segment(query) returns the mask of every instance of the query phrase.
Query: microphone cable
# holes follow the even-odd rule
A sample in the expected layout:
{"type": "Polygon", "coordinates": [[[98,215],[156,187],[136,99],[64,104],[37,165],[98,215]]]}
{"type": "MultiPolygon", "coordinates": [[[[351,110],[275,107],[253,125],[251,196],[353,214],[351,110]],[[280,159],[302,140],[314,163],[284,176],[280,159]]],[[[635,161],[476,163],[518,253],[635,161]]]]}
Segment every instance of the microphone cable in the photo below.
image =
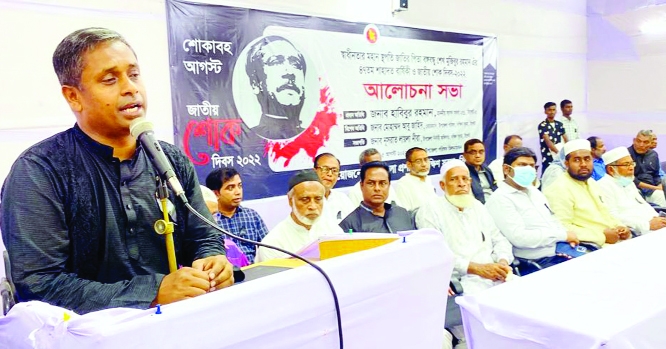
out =
{"type": "Polygon", "coordinates": [[[335,308],[337,322],[339,342],[339,348],[344,349],[340,306],[337,294],[332,282],[326,272],[317,265],[306,259],[296,254],[277,247],[247,239],[234,235],[218,226],[217,224],[212,222],[193,208],[187,201],[185,205],[190,212],[209,225],[224,234],[232,238],[255,245],[276,250],[298,259],[306,263],[311,266],[324,276],[327,282],[333,297],[335,308]]]}

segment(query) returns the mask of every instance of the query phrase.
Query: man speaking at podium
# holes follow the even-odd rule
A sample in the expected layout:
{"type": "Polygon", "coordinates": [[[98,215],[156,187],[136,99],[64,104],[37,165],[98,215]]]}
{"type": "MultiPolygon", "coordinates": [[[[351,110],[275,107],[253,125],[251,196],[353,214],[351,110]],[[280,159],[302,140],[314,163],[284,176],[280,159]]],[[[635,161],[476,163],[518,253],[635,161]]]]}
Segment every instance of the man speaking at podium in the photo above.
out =
{"type": "MultiPolygon", "coordinates": [[[[53,56],[53,65],[61,85],[61,92],[76,117],[75,126],[27,149],[14,163],[2,189],[2,236],[9,253],[19,301],[38,300],[83,313],[114,307],[147,308],[152,305],[170,303],[226,287],[233,283],[232,267],[227,260],[219,234],[194,216],[170,192],[170,201],[176,205],[170,213],[175,225],[174,237],[177,261],[185,267],[169,274],[164,237],[153,231],[153,223],[163,217],[155,193],[157,176],[146,151],[129,132],[130,122],[146,114],[147,101],[138,63],[133,50],[117,32],[101,28],[87,28],[71,33],[57,47],[53,56]]],[[[213,220],[203,201],[192,163],[175,146],[161,142],[165,154],[170,161],[190,203],[199,212],[213,220]]]]}

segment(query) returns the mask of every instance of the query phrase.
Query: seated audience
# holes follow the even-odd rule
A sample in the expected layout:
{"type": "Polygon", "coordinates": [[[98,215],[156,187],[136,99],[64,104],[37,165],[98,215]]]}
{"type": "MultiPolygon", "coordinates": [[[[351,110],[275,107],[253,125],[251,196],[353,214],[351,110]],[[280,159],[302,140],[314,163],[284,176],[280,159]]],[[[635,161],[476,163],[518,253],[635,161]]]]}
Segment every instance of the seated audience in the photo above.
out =
{"type": "Polygon", "coordinates": [[[652,141],[653,132],[649,130],[641,130],[633,140],[633,145],[627,148],[636,165],[634,171],[634,183],[641,191],[643,195],[649,203],[652,203],[660,207],[666,207],[666,198],[664,195],[663,185],[661,177],[659,174],[660,168],[660,164],[658,155],[655,151],[650,149],[652,141]]]}
{"type": "Polygon", "coordinates": [[[597,181],[601,179],[606,173],[605,165],[602,156],[606,151],[605,145],[602,139],[594,136],[587,139],[590,143],[591,147],[591,152],[593,159],[593,169],[592,178],[597,181]]]}
{"type": "Polygon", "coordinates": [[[559,150],[555,157],[550,167],[549,165],[546,170],[542,172],[541,183],[541,190],[543,191],[554,182],[562,175],[567,171],[564,165],[564,153],[562,150],[564,144],[559,144],[555,147],[559,150]]]}
{"type": "Polygon", "coordinates": [[[638,234],[642,234],[661,229],[666,227],[666,218],[660,216],[650,204],[645,201],[633,183],[634,179],[634,170],[635,164],[626,147],[618,147],[608,152],[603,155],[606,166],[607,175],[598,181],[598,183],[602,190],[603,201],[613,216],[618,218],[622,223],[634,229],[638,234]]]}
{"type": "MultiPolygon", "coordinates": [[[[488,165],[495,179],[498,183],[504,179],[503,166],[503,156],[499,156],[488,165]]],[[[510,149],[518,148],[523,146],[522,139],[519,135],[510,135],[504,138],[503,150],[505,155],[510,149]]]]}
{"type": "Polygon", "coordinates": [[[406,153],[406,165],[410,172],[395,182],[397,198],[401,206],[410,211],[418,209],[424,203],[433,198],[437,197],[435,190],[428,177],[430,169],[430,160],[426,151],[421,148],[416,147],[409,149],[406,153]]]}
{"type": "MultiPolygon", "coordinates": [[[[342,233],[341,229],[335,222],[322,215],[326,188],[320,183],[318,175],[313,170],[305,170],[297,173],[289,179],[289,189],[287,196],[292,210],[289,216],[274,227],[262,241],[263,243],[281,248],[290,252],[297,252],[309,243],[314,241],[321,236],[342,233]]],[[[287,254],[260,246],[257,250],[256,262],[279,258],[287,258],[287,254]]]]}
{"type": "Polygon", "coordinates": [[[436,197],[418,210],[416,217],[416,224],[418,228],[434,228],[441,232],[455,256],[453,277],[460,279],[465,295],[473,294],[503,282],[511,272],[510,264],[513,260],[512,247],[508,240],[501,234],[487,210],[471,193],[471,181],[469,169],[465,163],[456,159],[445,162],[441,169],[441,175],[440,186],[445,193],[444,197],[436,197]]]}
{"type": "MultiPolygon", "coordinates": [[[[656,153],[656,149],[658,145],[658,137],[656,133],[653,133],[652,138],[652,140],[649,148],[652,150],[654,150],[656,153]]],[[[660,164],[659,173],[659,174],[662,179],[662,186],[664,182],[664,179],[666,179],[666,174],[660,164]]]]}
{"type": "Polygon", "coordinates": [[[363,165],[360,172],[361,180],[361,188],[363,195],[363,202],[339,224],[343,231],[387,233],[395,233],[399,231],[414,230],[415,228],[413,217],[407,210],[394,204],[386,203],[386,199],[389,194],[391,180],[388,166],[382,162],[370,162],[363,165]]]}
{"type": "Polygon", "coordinates": [[[567,142],[563,149],[565,156],[565,165],[567,172],[561,176],[543,191],[550,205],[550,208],[567,230],[574,232],[581,242],[591,242],[601,246],[615,243],[621,240],[629,239],[631,235],[630,230],[626,227],[615,217],[611,215],[607,207],[603,204],[601,190],[595,180],[588,180],[592,177],[593,163],[590,142],[584,139],[567,142]]]}
{"type": "Polygon", "coordinates": [[[483,204],[489,198],[497,187],[492,171],[484,164],[485,160],[485,147],[482,141],[475,139],[471,139],[465,142],[463,155],[471,176],[472,182],[471,184],[473,196],[483,204]]]}
{"type": "Polygon", "coordinates": [[[505,181],[499,183],[497,189],[485,205],[498,228],[512,244],[514,256],[535,261],[544,268],[566,261],[567,257],[556,255],[555,249],[557,242],[569,242],[574,246],[579,243],[575,233],[567,231],[548,208],[548,204],[544,195],[532,185],[536,175],[536,154],[528,148],[521,147],[512,149],[505,154],[503,167],[505,175],[505,181]]]}
{"type": "MultiPolygon", "coordinates": [[[[237,267],[243,267],[251,264],[251,263],[247,256],[232,239],[224,235],[223,238],[226,251],[226,256],[230,263],[237,267]]],[[[206,205],[213,216],[218,212],[218,207],[217,198],[214,192],[206,186],[201,185],[200,188],[206,205]]]]}
{"type": "Polygon", "coordinates": [[[329,153],[323,153],[314,158],[314,169],[326,191],[324,202],[323,215],[339,223],[343,219],[350,213],[357,204],[353,204],[345,194],[332,190],[339,178],[340,168],[340,161],[333,155],[329,153]]]}
{"type": "MultiPolygon", "coordinates": [[[[382,161],[382,155],[377,149],[373,148],[369,148],[360,153],[359,159],[359,165],[361,168],[364,164],[375,161],[382,161]]],[[[348,196],[354,206],[363,201],[363,194],[361,188],[361,182],[359,181],[356,185],[352,186],[348,192],[348,196]]],[[[389,187],[388,197],[386,199],[386,203],[399,204],[393,187],[389,187]]]]}
{"type": "MultiPolygon", "coordinates": [[[[220,168],[210,172],[206,179],[206,186],[213,192],[217,199],[217,207],[216,211],[213,215],[218,225],[230,233],[249,240],[259,242],[268,234],[268,230],[263,220],[255,210],[242,206],[241,204],[243,197],[243,183],[239,174],[234,168],[220,168]]],[[[249,262],[252,263],[256,252],[256,245],[231,238],[226,238],[225,241],[230,239],[240,248],[247,257],[249,262]]]]}

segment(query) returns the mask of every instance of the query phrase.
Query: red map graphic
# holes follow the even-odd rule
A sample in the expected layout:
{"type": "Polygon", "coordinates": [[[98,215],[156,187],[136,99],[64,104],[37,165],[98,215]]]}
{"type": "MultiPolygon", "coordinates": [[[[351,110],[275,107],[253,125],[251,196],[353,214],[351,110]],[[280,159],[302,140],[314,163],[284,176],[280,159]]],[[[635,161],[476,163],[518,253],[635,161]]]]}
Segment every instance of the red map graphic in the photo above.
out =
{"type": "Polygon", "coordinates": [[[316,114],[312,122],[306,130],[293,140],[285,142],[283,141],[267,141],[265,145],[265,154],[273,154],[273,161],[276,162],[281,158],[285,159],[284,167],[288,166],[290,161],[303,149],[313,161],[319,149],[323,147],[330,137],[330,132],[333,126],[337,125],[337,115],[333,109],[334,98],[330,96],[328,85],[320,89],[320,98],[321,108],[316,114]]]}

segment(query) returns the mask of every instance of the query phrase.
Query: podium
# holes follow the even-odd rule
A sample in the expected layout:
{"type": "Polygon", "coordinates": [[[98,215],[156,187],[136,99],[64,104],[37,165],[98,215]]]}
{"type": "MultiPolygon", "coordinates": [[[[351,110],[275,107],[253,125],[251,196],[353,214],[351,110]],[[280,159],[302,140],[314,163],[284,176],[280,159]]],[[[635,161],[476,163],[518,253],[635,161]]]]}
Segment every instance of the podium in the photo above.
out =
{"type": "MultiPolygon", "coordinates": [[[[121,308],[104,310],[83,315],[70,314],[68,321],[63,320],[66,310],[40,302],[19,303],[0,322],[0,348],[31,348],[48,343],[44,348],[85,348],[104,349],[155,348],[262,349],[333,349],[339,347],[335,312],[331,293],[322,275],[311,267],[301,266],[191,299],[162,306],[160,315],[153,309],[144,310],[121,308]]],[[[339,295],[345,349],[389,348],[401,349],[408,348],[431,349],[441,348],[449,278],[453,267],[453,257],[440,232],[430,229],[416,231],[403,241],[397,240],[379,247],[317,262],[329,275],[339,295]]]]}

